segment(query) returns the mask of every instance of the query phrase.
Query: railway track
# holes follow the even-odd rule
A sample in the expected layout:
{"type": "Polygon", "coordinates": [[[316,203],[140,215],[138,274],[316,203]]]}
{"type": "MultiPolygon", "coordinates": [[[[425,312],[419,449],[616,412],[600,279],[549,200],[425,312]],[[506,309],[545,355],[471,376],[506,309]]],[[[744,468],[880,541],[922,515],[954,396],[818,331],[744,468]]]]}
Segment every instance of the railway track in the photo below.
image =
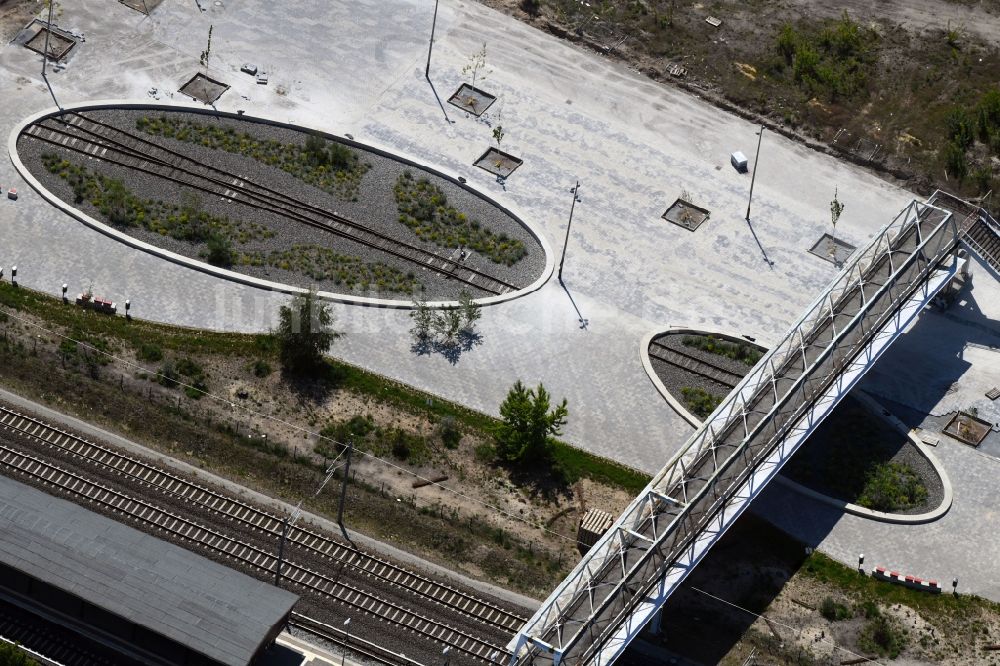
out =
{"type": "Polygon", "coordinates": [[[380,664],[391,666],[420,666],[419,662],[415,661],[357,637],[353,637],[342,628],[327,624],[299,613],[293,612],[289,621],[290,625],[301,630],[380,664]]]}
{"type": "Polygon", "coordinates": [[[74,640],[67,629],[63,635],[60,627],[45,626],[47,622],[38,620],[18,607],[4,605],[0,610],[0,636],[64,666],[121,666],[110,659],[94,653],[82,646],[79,639],[74,640]]]}
{"type": "Polygon", "coordinates": [[[429,250],[371,229],[336,212],[308,204],[240,175],[209,165],[130,132],[74,112],[66,113],[67,120],[44,119],[25,128],[24,134],[37,141],[135,171],[144,173],[233,202],[286,218],[380,251],[492,295],[500,295],[517,290],[516,286],[469,265],[453,256],[443,256],[429,250]]]}
{"type": "MultiPolygon", "coordinates": [[[[61,455],[69,455],[106,468],[121,476],[132,478],[141,484],[203,507],[216,514],[279,539],[283,529],[283,518],[194,483],[167,471],[130,457],[57,428],[37,419],[0,406],[0,428],[15,433],[58,451],[61,455]]],[[[286,538],[288,542],[375,579],[404,590],[424,600],[428,600],[474,619],[483,624],[514,634],[527,620],[503,608],[453,587],[428,578],[388,561],[304,527],[295,525],[289,528],[286,538]]]]}
{"type": "Polygon", "coordinates": [[[649,353],[650,357],[686,371],[709,379],[732,389],[743,379],[744,375],[732,371],[682,351],[670,348],[655,340],[650,343],[649,353]]]}
{"type": "MultiPolygon", "coordinates": [[[[161,508],[146,500],[140,499],[95,482],[37,457],[0,444],[0,468],[49,487],[55,488],[84,502],[123,516],[174,538],[185,541],[207,551],[270,575],[274,573],[278,558],[269,552],[161,508]]],[[[342,581],[283,559],[282,572],[283,579],[310,592],[332,599],[357,610],[374,616],[442,644],[482,662],[491,663],[495,655],[504,654],[503,649],[468,633],[436,621],[342,581]]]]}

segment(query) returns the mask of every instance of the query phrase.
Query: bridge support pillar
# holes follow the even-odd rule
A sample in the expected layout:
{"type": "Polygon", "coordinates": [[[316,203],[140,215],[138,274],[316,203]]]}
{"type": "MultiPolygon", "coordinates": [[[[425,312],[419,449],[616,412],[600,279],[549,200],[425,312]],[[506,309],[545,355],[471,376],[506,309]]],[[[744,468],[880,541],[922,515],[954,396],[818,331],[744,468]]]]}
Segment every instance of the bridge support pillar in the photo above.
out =
{"type": "Polygon", "coordinates": [[[662,627],[662,608],[656,612],[647,624],[647,631],[654,636],[660,635],[662,627]]]}

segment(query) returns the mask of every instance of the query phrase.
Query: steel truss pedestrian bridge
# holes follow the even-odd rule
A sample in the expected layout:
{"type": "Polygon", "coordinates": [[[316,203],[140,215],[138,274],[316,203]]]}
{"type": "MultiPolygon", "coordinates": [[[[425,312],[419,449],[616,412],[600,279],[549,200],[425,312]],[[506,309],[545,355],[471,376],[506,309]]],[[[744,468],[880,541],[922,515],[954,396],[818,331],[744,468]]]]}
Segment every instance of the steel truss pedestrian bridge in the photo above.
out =
{"type": "Polygon", "coordinates": [[[938,191],[926,203],[914,201],[848,261],[841,272],[783,337],[728,396],[615,522],[508,645],[510,666],[544,665],[605,666],[614,662],[705,555],[841,399],[944,285],[956,275],[963,261],[958,250],[968,229],[985,227],[997,233],[996,223],[985,211],[938,191]]]}

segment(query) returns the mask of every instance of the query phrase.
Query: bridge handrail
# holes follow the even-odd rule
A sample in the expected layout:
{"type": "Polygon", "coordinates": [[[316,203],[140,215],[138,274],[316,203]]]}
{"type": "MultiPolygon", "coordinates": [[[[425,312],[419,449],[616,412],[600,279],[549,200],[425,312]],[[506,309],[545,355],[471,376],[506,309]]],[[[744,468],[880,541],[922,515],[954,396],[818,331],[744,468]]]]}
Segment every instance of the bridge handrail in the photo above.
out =
{"type": "MultiPolygon", "coordinates": [[[[635,525],[645,519],[646,503],[649,496],[664,489],[664,481],[668,481],[665,490],[674,485],[672,473],[683,468],[684,458],[700,455],[705,438],[717,434],[714,427],[724,420],[728,424],[739,402],[744,405],[760,386],[760,378],[769,367],[773,374],[775,356],[781,354],[780,366],[787,360],[790,353],[789,346],[798,333],[800,343],[802,339],[801,330],[812,317],[828,315],[840,297],[860,284],[865,272],[872,262],[885,256],[896,238],[919,220],[924,212],[935,210],[945,213],[945,217],[926,238],[918,237],[920,241],[912,256],[923,249],[925,244],[950,218],[950,214],[927,204],[913,202],[876,234],[867,246],[855,254],[841,272],[803,314],[785,337],[768,353],[694,434],[682,450],[676,454],[621,516],[615,525],[635,525]]],[[[528,636],[531,629],[539,625],[550,627],[553,613],[559,613],[560,601],[569,587],[585,576],[590,578],[610,560],[611,550],[620,550],[612,542],[620,538],[618,530],[614,530],[597,543],[588,555],[550,596],[549,600],[525,626],[519,636],[528,636]]],[[[570,601],[577,596],[575,588],[570,594],[570,601]]],[[[938,248],[936,255],[944,250],[938,248]]]]}

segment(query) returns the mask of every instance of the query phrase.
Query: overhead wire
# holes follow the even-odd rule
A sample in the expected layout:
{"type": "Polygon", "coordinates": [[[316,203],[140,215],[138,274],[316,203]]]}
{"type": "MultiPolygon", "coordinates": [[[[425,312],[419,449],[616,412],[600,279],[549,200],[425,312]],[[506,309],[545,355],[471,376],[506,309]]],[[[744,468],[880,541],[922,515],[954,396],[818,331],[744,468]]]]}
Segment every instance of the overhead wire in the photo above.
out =
{"type": "MultiPolygon", "coordinates": [[[[727,600],[692,585],[687,585],[688,588],[718,601],[722,603],[764,620],[767,624],[774,624],[791,630],[799,634],[800,630],[788,624],[777,621],[727,600]]],[[[871,663],[881,663],[877,659],[873,659],[840,646],[824,637],[815,639],[819,642],[823,642],[856,658],[865,660],[871,663]]]]}
{"type": "MultiPolygon", "coordinates": [[[[337,464],[343,457],[349,445],[323,434],[298,425],[273,415],[263,413],[173,377],[168,377],[162,373],[98,348],[86,342],[46,327],[11,312],[6,312],[10,318],[66,341],[76,344],[126,366],[169,381],[187,390],[195,391],[218,402],[225,404],[234,410],[240,410],[245,414],[276,423],[298,432],[316,437],[340,447],[340,453],[326,466],[326,475],[312,496],[317,497],[332,477],[336,470],[343,466],[337,464]]],[[[408,474],[424,483],[438,488],[460,498],[482,506],[508,518],[572,543],[582,543],[577,539],[540,525],[533,524],[522,517],[498,506],[449,487],[370,452],[356,449],[357,453],[382,463],[400,472],[408,474]]],[[[797,632],[794,627],[771,619],[694,586],[687,586],[693,590],[746,613],[797,632]]],[[[878,662],[821,638],[817,639],[858,659],[866,659],[874,664],[878,662]]],[[[291,522],[297,521],[303,501],[301,499],[291,515],[291,522]]]]}

